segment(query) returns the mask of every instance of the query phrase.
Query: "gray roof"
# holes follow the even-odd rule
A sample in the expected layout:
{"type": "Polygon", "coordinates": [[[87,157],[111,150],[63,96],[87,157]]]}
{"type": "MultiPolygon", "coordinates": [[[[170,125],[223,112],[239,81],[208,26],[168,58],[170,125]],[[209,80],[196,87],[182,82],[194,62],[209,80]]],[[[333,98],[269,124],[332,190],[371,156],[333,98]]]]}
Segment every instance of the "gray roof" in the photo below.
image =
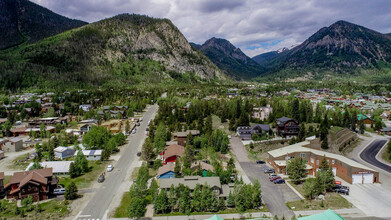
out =
{"type": "Polygon", "coordinates": [[[19,137],[15,137],[10,139],[8,140],[15,143],[16,142],[22,141],[23,140],[19,137]]]}
{"type": "Polygon", "coordinates": [[[269,131],[270,129],[270,125],[266,124],[254,124],[253,127],[254,130],[256,127],[260,127],[263,131],[269,131]]]}
{"type": "Polygon", "coordinates": [[[171,185],[175,185],[173,186],[176,187],[180,184],[187,186],[193,191],[197,184],[203,185],[207,184],[211,187],[217,186],[215,187],[221,188],[220,178],[218,177],[210,177],[190,176],[186,176],[183,178],[176,178],[164,179],[160,179],[160,188],[163,189],[170,189],[171,185]]]}

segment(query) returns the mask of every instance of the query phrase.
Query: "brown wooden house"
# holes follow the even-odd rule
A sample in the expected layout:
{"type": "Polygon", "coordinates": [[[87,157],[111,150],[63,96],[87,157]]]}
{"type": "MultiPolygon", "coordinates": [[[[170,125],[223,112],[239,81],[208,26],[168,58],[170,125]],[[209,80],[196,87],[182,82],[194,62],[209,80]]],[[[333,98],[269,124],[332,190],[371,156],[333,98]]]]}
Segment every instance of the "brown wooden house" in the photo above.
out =
{"type": "Polygon", "coordinates": [[[299,131],[299,125],[298,121],[287,117],[283,117],[278,119],[277,119],[276,123],[277,133],[278,135],[289,138],[289,137],[296,136],[298,135],[299,131]]]}
{"type": "Polygon", "coordinates": [[[44,168],[46,169],[41,169],[22,172],[15,172],[13,176],[10,178],[10,182],[4,187],[6,193],[7,199],[13,198],[19,200],[27,198],[30,194],[34,201],[46,200],[53,194],[53,190],[57,187],[58,179],[53,178],[53,172],[52,168],[44,168]]]}

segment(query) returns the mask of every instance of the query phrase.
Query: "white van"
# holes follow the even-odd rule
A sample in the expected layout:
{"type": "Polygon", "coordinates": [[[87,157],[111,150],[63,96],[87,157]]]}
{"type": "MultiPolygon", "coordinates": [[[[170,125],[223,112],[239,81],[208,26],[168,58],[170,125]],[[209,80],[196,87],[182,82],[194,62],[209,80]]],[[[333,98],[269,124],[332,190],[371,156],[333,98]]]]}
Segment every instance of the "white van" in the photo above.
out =
{"type": "Polygon", "coordinates": [[[53,194],[57,195],[61,195],[65,194],[66,189],[64,188],[60,188],[58,189],[54,189],[53,194]]]}

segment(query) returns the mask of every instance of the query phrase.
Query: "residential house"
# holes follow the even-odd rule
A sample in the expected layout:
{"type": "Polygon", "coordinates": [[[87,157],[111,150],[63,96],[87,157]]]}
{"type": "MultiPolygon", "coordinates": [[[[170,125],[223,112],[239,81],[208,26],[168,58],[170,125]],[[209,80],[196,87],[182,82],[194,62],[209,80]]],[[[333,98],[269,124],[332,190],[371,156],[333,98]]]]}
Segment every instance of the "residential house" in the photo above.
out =
{"type": "Polygon", "coordinates": [[[175,163],[177,158],[181,157],[184,153],[185,152],[185,148],[183,146],[176,144],[168,146],[167,146],[163,152],[159,155],[163,162],[163,164],[171,163],[175,163]]]}
{"type": "Polygon", "coordinates": [[[56,148],[55,147],[54,152],[55,158],[62,160],[70,157],[73,157],[75,153],[75,151],[72,147],[68,147],[60,146],[56,148]]]}
{"type": "Polygon", "coordinates": [[[284,137],[289,138],[295,136],[297,136],[299,132],[299,122],[296,120],[287,117],[283,117],[278,119],[277,118],[276,124],[277,130],[277,134],[284,137]]]}
{"type": "Polygon", "coordinates": [[[23,141],[22,139],[18,137],[16,137],[9,139],[4,145],[3,150],[7,152],[17,152],[23,150],[23,141]]]}
{"type": "MultiPolygon", "coordinates": [[[[75,161],[44,161],[39,164],[44,168],[52,168],[53,175],[67,175],[69,174],[70,164],[74,162],[75,161]]],[[[32,163],[30,163],[26,169],[26,171],[30,171],[28,170],[34,165],[33,161],[32,163]]]]}
{"type": "Polygon", "coordinates": [[[365,124],[364,125],[368,126],[372,124],[373,126],[375,123],[376,122],[372,119],[362,114],[358,114],[357,118],[358,122],[362,122],[361,121],[365,124]]]}
{"type": "Polygon", "coordinates": [[[273,108],[268,105],[265,107],[263,107],[253,108],[253,116],[251,117],[259,119],[262,121],[263,121],[269,118],[270,114],[273,112],[273,108]]]}
{"type": "Polygon", "coordinates": [[[160,189],[164,190],[169,191],[172,185],[177,188],[181,183],[185,186],[189,187],[192,195],[197,184],[201,185],[201,187],[207,184],[218,197],[221,198],[225,199],[228,197],[229,193],[233,191],[234,185],[235,184],[230,184],[222,185],[220,182],[220,178],[218,177],[210,177],[190,176],[186,176],[183,178],[176,178],[160,179],[160,189]]]}
{"type": "Polygon", "coordinates": [[[53,190],[57,187],[58,179],[53,177],[53,168],[44,168],[46,169],[41,169],[22,172],[15,172],[11,178],[9,183],[4,187],[6,192],[7,199],[12,199],[21,200],[26,198],[31,195],[34,201],[46,200],[53,194],[53,190]]]}
{"type": "Polygon", "coordinates": [[[254,126],[253,127],[247,126],[241,126],[237,127],[237,135],[243,140],[251,140],[253,136],[255,134],[261,137],[264,133],[268,134],[270,130],[270,125],[264,124],[254,124],[254,126]]]}
{"type": "Polygon", "coordinates": [[[351,184],[366,183],[379,183],[379,173],[376,171],[368,167],[341,155],[323,151],[318,148],[319,143],[317,143],[315,147],[311,145],[316,142],[306,138],[306,141],[274,150],[268,152],[268,163],[275,169],[277,173],[281,173],[286,174],[286,167],[291,159],[299,157],[307,161],[306,168],[308,175],[315,177],[324,156],[325,157],[334,174],[347,182],[351,184]]]}
{"type": "Polygon", "coordinates": [[[188,130],[184,132],[177,132],[172,135],[174,135],[174,139],[178,142],[179,145],[185,146],[186,144],[187,137],[190,133],[194,136],[192,137],[198,136],[200,135],[200,131],[198,130],[188,130]]]}
{"type": "Polygon", "coordinates": [[[391,135],[391,127],[385,127],[383,128],[378,130],[377,133],[380,134],[391,135]]]}
{"type": "Polygon", "coordinates": [[[175,172],[174,174],[175,164],[173,163],[168,163],[159,168],[157,174],[156,178],[161,179],[175,178],[175,172]]]}
{"type": "Polygon", "coordinates": [[[208,172],[213,173],[214,173],[214,167],[210,164],[206,163],[202,161],[198,162],[196,162],[192,164],[191,169],[192,171],[196,171],[196,170],[200,169],[202,173],[202,176],[205,177],[208,175],[208,172]]]}
{"type": "Polygon", "coordinates": [[[0,172],[0,199],[3,199],[5,195],[4,186],[4,172],[0,172]]]}
{"type": "MultiPolygon", "coordinates": [[[[82,152],[86,157],[86,159],[92,161],[90,160],[95,161],[100,160],[102,154],[102,150],[82,150],[82,152]]],[[[75,156],[77,155],[78,151],[76,151],[74,155],[75,156]]]]}
{"type": "Polygon", "coordinates": [[[82,104],[84,105],[80,105],[79,108],[80,109],[81,109],[86,112],[90,111],[90,110],[92,107],[92,105],[88,104],[82,104]]]}

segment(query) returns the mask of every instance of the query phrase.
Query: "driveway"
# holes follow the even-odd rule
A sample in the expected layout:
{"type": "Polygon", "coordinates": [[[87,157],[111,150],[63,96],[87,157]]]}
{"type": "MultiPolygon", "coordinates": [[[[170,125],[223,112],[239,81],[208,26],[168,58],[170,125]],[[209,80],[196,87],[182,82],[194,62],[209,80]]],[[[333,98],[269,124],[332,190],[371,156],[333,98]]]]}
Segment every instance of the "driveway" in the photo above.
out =
{"type": "Polygon", "coordinates": [[[265,203],[269,209],[273,216],[277,215],[280,217],[284,216],[286,219],[290,219],[294,214],[286,205],[285,202],[300,199],[288,186],[282,185],[276,185],[270,182],[267,175],[263,174],[263,168],[268,167],[264,164],[262,165],[258,165],[254,162],[252,162],[248,159],[247,152],[244,146],[238,137],[233,137],[230,142],[231,148],[239,163],[242,168],[246,174],[250,179],[253,183],[257,179],[261,185],[262,194],[262,198],[265,203]]]}
{"type": "Polygon", "coordinates": [[[145,114],[142,122],[140,126],[137,130],[136,134],[132,135],[128,138],[128,145],[120,150],[124,152],[123,153],[115,165],[114,163],[114,170],[106,175],[106,180],[102,183],[98,189],[96,189],[96,193],[92,196],[89,202],[83,210],[77,217],[79,219],[102,219],[107,218],[108,213],[110,204],[116,202],[112,199],[116,197],[119,190],[121,186],[124,181],[130,181],[125,178],[132,168],[131,163],[132,165],[134,161],[138,161],[137,152],[141,151],[141,147],[146,137],[144,132],[147,126],[147,122],[152,119],[155,115],[158,109],[158,105],[152,105],[145,114]]]}
{"type": "Polygon", "coordinates": [[[382,162],[379,161],[376,157],[379,152],[384,145],[385,143],[386,145],[387,140],[379,140],[377,139],[370,144],[361,152],[360,157],[365,161],[381,169],[390,173],[391,173],[391,166],[382,162]]]}
{"type": "Polygon", "coordinates": [[[25,171],[23,170],[15,170],[11,168],[13,167],[9,167],[13,160],[22,155],[29,154],[33,152],[35,152],[35,148],[32,148],[30,149],[17,152],[5,152],[5,158],[0,160],[0,172],[4,172],[6,176],[7,175],[13,175],[14,172],[25,171]]]}

